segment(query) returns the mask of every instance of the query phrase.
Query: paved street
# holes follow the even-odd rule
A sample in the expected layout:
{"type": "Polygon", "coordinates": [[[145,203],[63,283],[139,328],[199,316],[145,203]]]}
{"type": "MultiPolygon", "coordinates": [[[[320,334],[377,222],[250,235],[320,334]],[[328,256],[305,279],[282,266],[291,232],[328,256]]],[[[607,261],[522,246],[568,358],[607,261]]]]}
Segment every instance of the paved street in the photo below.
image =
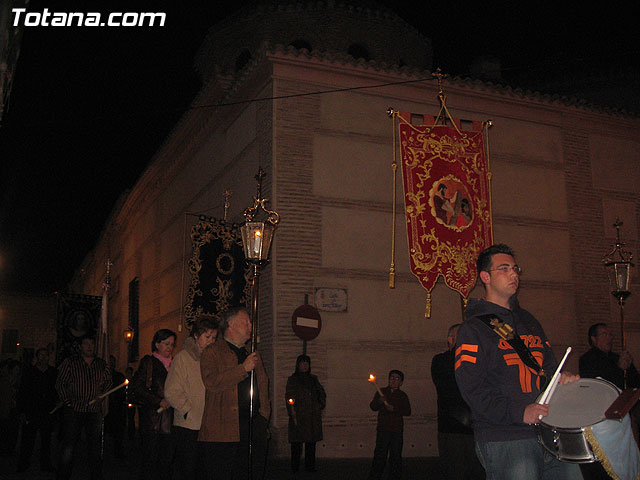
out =
{"type": "MultiPolygon", "coordinates": [[[[318,458],[317,463],[318,472],[312,473],[302,472],[295,478],[289,471],[289,458],[270,458],[267,465],[266,480],[298,479],[303,480],[366,480],[371,462],[371,458],[353,459],[333,459],[318,458]]],[[[127,446],[128,459],[115,459],[106,448],[104,471],[106,480],[137,479],[137,447],[135,443],[127,446]]],[[[0,457],[0,479],[5,480],[51,480],[55,478],[55,474],[38,471],[37,450],[32,460],[32,464],[29,470],[23,473],[15,473],[15,457],[0,457]]],[[[440,478],[437,469],[437,457],[404,459],[404,480],[410,480],[418,479],[423,480],[440,478]]],[[[81,449],[74,468],[73,480],[88,480],[89,476],[86,464],[86,452],[81,449]]],[[[175,474],[174,479],[181,478],[175,474]]]]}

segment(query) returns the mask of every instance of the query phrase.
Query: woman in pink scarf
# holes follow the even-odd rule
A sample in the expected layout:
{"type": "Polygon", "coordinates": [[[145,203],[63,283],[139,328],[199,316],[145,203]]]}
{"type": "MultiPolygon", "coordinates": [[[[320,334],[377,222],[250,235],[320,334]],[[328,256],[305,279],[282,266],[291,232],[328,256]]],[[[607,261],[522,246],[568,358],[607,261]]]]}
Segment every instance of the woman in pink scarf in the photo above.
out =
{"type": "Polygon", "coordinates": [[[167,329],[161,329],[156,332],[151,343],[152,349],[152,355],[147,355],[141,359],[138,370],[133,379],[132,390],[139,408],[139,428],[142,441],[141,464],[140,478],[145,479],[170,479],[172,475],[172,464],[175,448],[171,441],[171,426],[173,422],[173,410],[164,395],[164,388],[177,337],[175,332],[167,329]]]}

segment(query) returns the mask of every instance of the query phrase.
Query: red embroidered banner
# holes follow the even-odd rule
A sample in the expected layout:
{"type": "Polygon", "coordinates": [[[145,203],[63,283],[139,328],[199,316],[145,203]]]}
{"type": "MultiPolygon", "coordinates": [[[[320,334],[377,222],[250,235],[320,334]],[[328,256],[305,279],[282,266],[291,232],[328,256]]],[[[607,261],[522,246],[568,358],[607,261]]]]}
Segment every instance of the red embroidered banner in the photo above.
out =
{"type": "Polygon", "coordinates": [[[441,274],[446,284],[466,298],[475,285],[477,275],[475,262],[479,253],[492,244],[491,209],[487,166],[482,131],[463,131],[453,126],[435,125],[412,125],[410,114],[400,113],[399,118],[399,133],[411,269],[424,287],[430,292],[441,274]]]}

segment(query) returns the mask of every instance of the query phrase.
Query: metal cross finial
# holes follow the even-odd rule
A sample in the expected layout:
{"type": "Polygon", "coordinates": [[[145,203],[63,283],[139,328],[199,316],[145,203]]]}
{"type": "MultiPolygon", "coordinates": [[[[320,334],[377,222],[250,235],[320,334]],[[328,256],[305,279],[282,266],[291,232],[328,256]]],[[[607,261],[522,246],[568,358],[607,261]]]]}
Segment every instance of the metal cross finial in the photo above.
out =
{"type": "Polygon", "coordinates": [[[257,198],[261,198],[262,196],[262,191],[261,193],[262,185],[262,181],[265,175],[265,173],[261,166],[259,166],[259,168],[258,172],[255,176],[254,178],[256,179],[257,183],[257,198]]]}
{"type": "Polygon", "coordinates": [[[266,174],[260,166],[258,172],[254,178],[257,180],[257,192],[253,206],[246,208],[244,212],[245,221],[253,221],[254,216],[262,209],[268,216],[267,221],[274,225],[278,224],[280,218],[277,212],[269,210],[265,207],[265,203],[270,199],[262,197],[262,181],[266,174]]]}
{"type": "Polygon", "coordinates": [[[619,245],[620,241],[620,227],[623,226],[623,222],[618,218],[616,218],[616,220],[614,224],[613,225],[616,229],[616,241],[619,245]]]}
{"type": "Polygon", "coordinates": [[[443,73],[442,72],[439,66],[436,70],[436,72],[431,74],[433,78],[437,78],[438,82],[439,93],[439,97],[444,95],[444,93],[442,85],[442,81],[443,79],[448,77],[448,75],[443,73]]]}
{"type": "Polygon", "coordinates": [[[605,263],[616,262],[616,261],[631,262],[633,258],[633,254],[630,252],[623,249],[626,245],[626,243],[623,243],[620,238],[620,227],[623,226],[623,222],[617,217],[615,222],[613,225],[616,229],[616,242],[614,247],[612,251],[602,259],[605,263]]]}
{"type": "Polygon", "coordinates": [[[226,224],[228,216],[228,212],[230,205],[230,198],[231,198],[233,194],[232,190],[226,189],[224,192],[224,221],[226,224]]]}

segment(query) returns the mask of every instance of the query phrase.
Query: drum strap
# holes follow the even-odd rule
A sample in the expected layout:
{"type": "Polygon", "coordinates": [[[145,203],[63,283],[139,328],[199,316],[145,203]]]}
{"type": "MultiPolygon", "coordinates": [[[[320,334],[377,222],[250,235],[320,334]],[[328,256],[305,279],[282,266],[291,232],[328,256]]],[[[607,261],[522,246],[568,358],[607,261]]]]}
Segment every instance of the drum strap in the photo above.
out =
{"type": "MultiPolygon", "coordinates": [[[[491,329],[495,333],[509,344],[516,352],[524,364],[532,369],[541,377],[542,383],[546,385],[548,379],[544,371],[529,349],[524,343],[520,337],[516,335],[514,329],[508,324],[499,320],[495,315],[488,314],[486,315],[481,315],[477,317],[491,329]]],[[[541,390],[544,390],[544,386],[541,384],[541,390]]]]}

